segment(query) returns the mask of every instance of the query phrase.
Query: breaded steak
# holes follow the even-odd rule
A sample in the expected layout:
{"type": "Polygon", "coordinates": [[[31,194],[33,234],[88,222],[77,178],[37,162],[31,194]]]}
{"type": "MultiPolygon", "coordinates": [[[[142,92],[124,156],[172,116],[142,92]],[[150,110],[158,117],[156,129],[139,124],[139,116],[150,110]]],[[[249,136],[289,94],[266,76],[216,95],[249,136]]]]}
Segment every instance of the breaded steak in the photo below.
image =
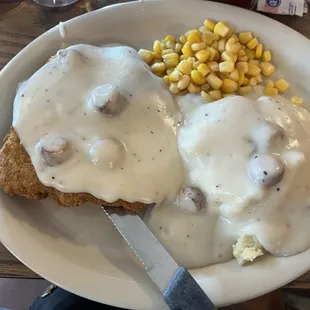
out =
{"type": "Polygon", "coordinates": [[[109,206],[122,207],[133,210],[144,208],[148,205],[139,202],[131,203],[122,200],[118,200],[112,203],[108,203],[103,200],[96,198],[90,194],[86,193],[63,193],[54,188],[43,185],[38,178],[29,156],[20,142],[18,135],[12,127],[10,132],[4,139],[4,144],[0,152],[0,187],[7,193],[11,195],[18,195],[35,200],[43,200],[50,196],[54,198],[58,204],[66,207],[77,206],[89,202],[105,206],[109,206]]]}

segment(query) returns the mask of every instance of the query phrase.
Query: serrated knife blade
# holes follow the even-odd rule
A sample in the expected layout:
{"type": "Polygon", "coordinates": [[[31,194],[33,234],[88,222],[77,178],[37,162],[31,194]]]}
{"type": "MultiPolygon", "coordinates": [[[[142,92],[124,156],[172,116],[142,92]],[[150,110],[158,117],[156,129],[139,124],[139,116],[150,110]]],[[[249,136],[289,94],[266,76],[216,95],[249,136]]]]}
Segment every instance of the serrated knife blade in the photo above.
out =
{"type": "Polygon", "coordinates": [[[148,228],[140,217],[134,213],[130,213],[120,208],[111,208],[105,207],[103,209],[123,238],[142,264],[151,279],[162,293],[167,304],[171,310],[215,310],[216,308],[198,284],[184,267],[180,267],[148,228]]]}

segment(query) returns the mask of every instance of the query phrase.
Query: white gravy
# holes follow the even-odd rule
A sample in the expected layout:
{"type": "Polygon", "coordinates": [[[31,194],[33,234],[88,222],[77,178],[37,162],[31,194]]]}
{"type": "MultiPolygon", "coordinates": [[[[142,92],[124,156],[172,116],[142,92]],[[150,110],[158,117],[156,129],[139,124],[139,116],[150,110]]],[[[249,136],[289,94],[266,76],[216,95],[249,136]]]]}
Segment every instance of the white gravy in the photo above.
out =
{"type": "MultiPolygon", "coordinates": [[[[179,263],[189,268],[195,268],[218,262],[226,261],[232,258],[232,246],[241,235],[254,234],[267,251],[276,256],[287,256],[306,250],[310,245],[310,180],[309,176],[310,166],[310,117],[309,112],[288,102],[280,96],[273,99],[262,96],[257,102],[243,97],[234,96],[209,104],[200,104],[200,97],[189,95],[180,98],[180,103],[185,120],[178,133],[178,146],[186,167],[188,178],[194,187],[198,187],[206,196],[206,206],[194,214],[185,213],[175,202],[167,202],[153,209],[147,214],[146,221],[153,232],[162,242],[179,263]],[[279,182],[279,166],[283,168],[284,172],[279,182]],[[274,177],[275,183],[268,183],[274,177]]],[[[187,187],[189,182],[184,183],[187,187]]]]}
{"type": "Polygon", "coordinates": [[[145,220],[149,227],[180,264],[189,268],[196,268],[232,259],[232,246],[241,235],[254,234],[264,248],[273,255],[284,256],[300,252],[310,247],[310,146],[310,116],[309,112],[288,102],[280,96],[274,98],[262,97],[257,100],[236,96],[226,98],[210,104],[203,104],[200,96],[190,94],[182,97],[173,97],[159,78],[155,77],[133,49],[126,47],[97,47],[86,45],[77,45],[58,52],[56,56],[19,87],[14,103],[13,125],[30,157],[41,182],[64,192],[86,192],[109,202],[121,199],[131,202],[157,203],[157,207],[147,210],[145,220]]]}
{"type": "Polygon", "coordinates": [[[129,202],[159,203],[168,197],[175,197],[183,178],[183,164],[177,149],[176,128],[181,117],[177,105],[161,79],[153,75],[134,49],[127,47],[104,47],[100,48],[88,45],[76,45],[60,52],[19,87],[14,103],[13,125],[17,132],[23,145],[30,156],[40,181],[45,185],[54,187],[63,192],[87,192],[110,203],[120,198],[129,202]],[[64,139],[68,142],[67,148],[68,158],[64,158],[57,153],[62,153],[61,148],[44,151],[42,161],[42,138],[47,135],[49,139],[44,138],[43,145],[64,139]],[[106,102],[112,105],[108,109],[109,114],[102,105],[106,102]]]}

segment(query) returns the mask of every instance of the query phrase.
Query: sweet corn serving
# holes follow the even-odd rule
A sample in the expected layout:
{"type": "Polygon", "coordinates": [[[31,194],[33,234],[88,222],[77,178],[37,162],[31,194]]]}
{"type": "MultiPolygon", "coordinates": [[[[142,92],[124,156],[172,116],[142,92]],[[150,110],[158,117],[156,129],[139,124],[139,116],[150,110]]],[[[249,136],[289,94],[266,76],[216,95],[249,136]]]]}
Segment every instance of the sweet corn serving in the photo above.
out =
{"type": "MultiPolygon", "coordinates": [[[[200,94],[207,103],[234,94],[245,96],[251,93],[256,86],[263,83],[263,77],[270,77],[275,71],[275,66],[271,63],[272,55],[252,32],[241,32],[236,34],[233,28],[224,22],[215,22],[211,20],[205,20],[202,26],[198,29],[191,29],[178,38],[168,34],[162,41],[156,40],[153,45],[153,51],[142,49],[138,53],[150,67],[152,72],[163,79],[173,94],[184,93],[191,93],[200,94]]],[[[265,84],[264,91],[265,95],[272,96],[285,92],[290,84],[282,78],[274,82],[269,79],[265,84]]],[[[294,104],[301,105],[302,99],[294,96],[291,100],[294,104]]]]}

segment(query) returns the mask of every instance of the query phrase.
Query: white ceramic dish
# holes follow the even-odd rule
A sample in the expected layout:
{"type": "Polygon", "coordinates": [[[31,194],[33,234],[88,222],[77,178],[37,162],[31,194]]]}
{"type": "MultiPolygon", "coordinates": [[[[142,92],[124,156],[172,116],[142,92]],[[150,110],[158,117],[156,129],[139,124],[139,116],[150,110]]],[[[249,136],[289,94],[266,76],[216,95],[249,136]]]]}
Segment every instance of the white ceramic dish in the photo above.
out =
{"type": "MultiPolygon", "coordinates": [[[[137,261],[98,206],[90,205],[73,209],[58,208],[53,201],[35,202],[16,197],[10,197],[0,191],[0,239],[20,260],[43,277],[70,291],[93,300],[121,307],[136,309],[167,309],[154,285],[150,281],[137,261]]],[[[71,20],[64,24],[66,39],[61,38],[58,27],[54,28],[37,39],[22,51],[2,70],[0,77],[1,97],[0,136],[2,137],[8,132],[12,115],[12,104],[16,88],[19,82],[28,77],[35,71],[60,47],[61,43],[101,43],[120,42],[138,47],[150,47],[152,41],[170,33],[178,34],[201,24],[204,19],[209,18],[227,21],[237,29],[254,31],[266,45],[271,47],[274,52],[276,64],[304,98],[309,97],[306,90],[310,79],[310,62],[306,61],[310,52],[310,43],[305,37],[281,24],[260,15],[234,7],[208,2],[178,0],[180,1],[152,1],[129,3],[106,8],[71,20]]],[[[203,288],[217,305],[225,305],[245,300],[272,290],[299,276],[310,268],[310,250],[298,255],[287,258],[268,257],[250,266],[240,268],[235,261],[192,271],[203,288]]]]}

